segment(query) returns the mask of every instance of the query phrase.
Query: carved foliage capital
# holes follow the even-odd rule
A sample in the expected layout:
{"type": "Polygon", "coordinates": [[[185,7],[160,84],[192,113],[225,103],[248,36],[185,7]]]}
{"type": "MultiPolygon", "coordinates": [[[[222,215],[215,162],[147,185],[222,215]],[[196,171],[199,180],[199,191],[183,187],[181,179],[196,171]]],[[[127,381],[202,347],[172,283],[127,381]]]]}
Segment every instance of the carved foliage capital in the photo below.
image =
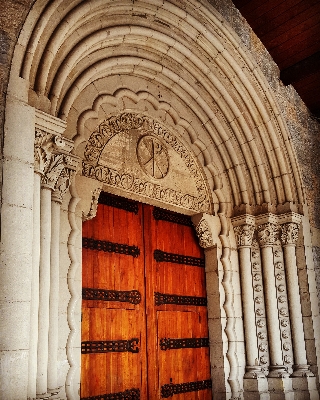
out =
{"type": "Polygon", "coordinates": [[[299,223],[290,222],[281,225],[281,233],[280,238],[283,245],[296,245],[297,239],[298,241],[299,223]]]}
{"type": "Polygon", "coordinates": [[[238,247],[248,246],[252,246],[253,242],[253,237],[255,229],[256,228],[252,225],[248,224],[238,226],[234,227],[234,230],[237,242],[238,247]]]}
{"type": "Polygon", "coordinates": [[[278,226],[275,224],[269,222],[258,226],[257,233],[259,244],[261,246],[270,246],[274,245],[277,239],[278,235],[278,226]]]}
{"type": "Polygon", "coordinates": [[[195,227],[196,232],[199,239],[199,243],[201,247],[206,248],[208,248],[214,245],[214,243],[211,230],[207,221],[203,218],[202,218],[198,224],[195,227]]]}
{"type": "Polygon", "coordinates": [[[73,142],[70,140],[59,135],[37,128],[35,132],[34,155],[35,171],[41,175],[41,183],[42,187],[50,189],[54,191],[53,198],[54,201],[62,202],[63,197],[70,185],[72,177],[78,166],[79,158],[68,153],[73,149],[73,142]]]}

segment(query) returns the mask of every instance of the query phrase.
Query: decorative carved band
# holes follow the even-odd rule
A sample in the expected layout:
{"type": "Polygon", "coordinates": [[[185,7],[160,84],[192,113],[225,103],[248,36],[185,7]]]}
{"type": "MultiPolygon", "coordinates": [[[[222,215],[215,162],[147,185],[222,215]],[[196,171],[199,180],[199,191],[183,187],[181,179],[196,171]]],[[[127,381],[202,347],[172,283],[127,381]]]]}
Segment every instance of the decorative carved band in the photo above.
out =
{"type": "Polygon", "coordinates": [[[141,301],[141,296],[140,292],[136,290],[128,291],[121,291],[101,289],[89,288],[82,288],[82,299],[87,300],[99,300],[106,301],[127,302],[133,304],[139,304],[141,301]]]}
{"type": "Polygon", "coordinates": [[[140,400],[140,389],[133,388],[133,389],[123,391],[125,392],[120,392],[108,394],[99,395],[82,398],[79,400],[140,400]]]}
{"type": "Polygon", "coordinates": [[[165,262],[174,263],[193,266],[201,267],[205,267],[205,261],[203,258],[199,258],[195,257],[182,255],[171,253],[164,252],[160,250],[156,249],[158,250],[154,250],[154,259],[158,262],[165,262]]]}
{"type": "Polygon", "coordinates": [[[154,293],[155,299],[155,305],[157,306],[167,304],[183,305],[200,306],[206,306],[207,304],[207,298],[205,297],[187,296],[183,296],[172,294],[165,294],[157,292],[154,293]]]}
{"type": "Polygon", "coordinates": [[[168,350],[175,349],[194,348],[209,347],[209,338],[187,338],[175,339],[167,338],[164,338],[160,339],[160,348],[165,351],[168,350]]]}
{"type": "Polygon", "coordinates": [[[117,352],[125,352],[138,353],[139,351],[138,342],[139,344],[139,339],[137,338],[127,340],[109,341],[85,341],[81,343],[81,353],[84,354],[98,353],[117,352]]]}
{"type": "Polygon", "coordinates": [[[172,383],[161,386],[161,397],[163,398],[167,398],[171,397],[176,394],[198,391],[212,388],[212,382],[209,378],[209,380],[204,380],[200,381],[183,383],[179,384],[174,384],[172,383]]]}
{"type": "Polygon", "coordinates": [[[84,238],[86,237],[82,238],[82,244],[83,248],[87,248],[91,250],[95,250],[107,252],[111,252],[123,254],[128,255],[130,255],[134,257],[138,257],[140,254],[140,250],[137,246],[133,246],[105,241],[97,240],[90,238],[84,238]]]}
{"type": "Polygon", "coordinates": [[[155,220],[162,220],[182,225],[189,226],[193,226],[193,224],[190,216],[180,214],[163,209],[156,207],[155,207],[153,211],[153,215],[155,220]]]}
{"type": "Polygon", "coordinates": [[[137,214],[138,214],[139,207],[138,202],[115,196],[105,192],[101,192],[99,198],[98,203],[101,204],[106,205],[120,209],[137,214]]]}

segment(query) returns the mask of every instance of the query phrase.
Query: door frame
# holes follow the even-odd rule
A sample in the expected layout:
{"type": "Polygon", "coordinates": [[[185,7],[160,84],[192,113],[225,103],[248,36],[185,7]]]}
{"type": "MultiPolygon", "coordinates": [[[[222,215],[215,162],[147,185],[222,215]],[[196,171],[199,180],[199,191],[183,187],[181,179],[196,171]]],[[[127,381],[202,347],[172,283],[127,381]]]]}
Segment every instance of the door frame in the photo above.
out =
{"type": "MultiPolygon", "coordinates": [[[[228,220],[224,215],[212,215],[201,213],[192,216],[200,246],[204,248],[208,309],[208,318],[212,388],[213,396],[221,395],[226,398],[233,392],[241,389],[239,376],[243,375],[245,364],[243,339],[237,337],[235,330],[241,328],[241,309],[240,284],[237,271],[232,270],[237,267],[238,263],[231,263],[232,257],[236,257],[236,246],[231,244],[228,236],[220,236],[228,220]],[[234,292],[239,293],[238,297],[233,295],[234,292]]],[[[68,359],[79,360],[79,363],[72,363],[67,375],[66,388],[75,394],[79,387],[80,372],[81,364],[80,360],[81,356],[81,269],[82,247],[81,241],[82,235],[82,221],[94,217],[97,211],[99,194],[103,186],[101,182],[78,175],[70,189],[70,195],[69,203],[64,215],[69,226],[68,253],[71,263],[68,274],[68,285],[71,296],[68,307],[67,314],[68,323],[71,328],[67,343],[67,351],[68,359]]],[[[128,194],[123,191],[122,196],[128,198],[128,194]]],[[[103,191],[110,192],[109,188],[104,187],[103,191]]]]}

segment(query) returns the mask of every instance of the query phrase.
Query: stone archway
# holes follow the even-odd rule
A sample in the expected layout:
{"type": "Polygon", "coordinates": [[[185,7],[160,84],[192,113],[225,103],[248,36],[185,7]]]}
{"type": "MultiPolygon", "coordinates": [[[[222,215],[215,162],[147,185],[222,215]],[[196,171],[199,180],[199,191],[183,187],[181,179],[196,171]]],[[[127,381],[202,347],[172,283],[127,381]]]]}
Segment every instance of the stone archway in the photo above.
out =
{"type": "MultiPolygon", "coordinates": [[[[214,233],[213,243],[218,245],[211,255],[217,262],[217,270],[212,271],[213,286],[219,290],[219,311],[211,325],[219,327],[222,358],[218,360],[222,379],[216,391],[226,398],[241,396],[246,363],[244,347],[237,243],[231,223],[231,217],[243,216],[243,221],[233,220],[234,225],[260,226],[266,223],[296,223],[278,217],[305,213],[297,251],[301,269],[300,284],[314,282],[313,262],[308,243],[308,217],[298,168],[285,125],[273,94],[261,71],[251,56],[239,43],[238,37],[208,1],[131,1],[127,0],[86,2],[76,1],[69,3],[58,1],[36,1],[21,33],[13,61],[7,100],[4,157],[4,185],[3,210],[7,213],[2,226],[12,233],[10,242],[3,238],[3,245],[8,255],[3,283],[6,306],[21,304],[7,317],[8,336],[16,337],[14,321],[22,320],[24,315],[32,315],[22,328],[27,334],[22,346],[17,338],[6,345],[6,359],[19,372],[15,381],[5,382],[2,386],[7,398],[17,398],[19,391],[34,399],[37,389],[37,335],[31,334],[42,329],[43,323],[38,326],[37,311],[41,292],[38,279],[40,258],[46,253],[46,265],[50,265],[51,237],[44,252],[41,238],[51,227],[41,222],[41,207],[49,211],[50,195],[41,201],[39,171],[34,169],[34,151],[44,157],[40,173],[45,177],[52,160],[62,160],[52,177],[52,187],[46,189],[64,194],[60,211],[60,243],[59,296],[62,300],[59,315],[60,332],[55,382],[56,386],[63,386],[68,399],[77,399],[79,384],[79,352],[80,300],[79,283],[81,275],[79,234],[82,212],[92,214],[91,199],[101,182],[76,176],[76,183],[70,186],[70,173],[76,170],[76,160],[83,155],[88,141],[98,125],[110,116],[126,112],[143,114],[172,130],[200,167],[207,195],[212,201],[211,216],[204,216],[214,233]],[[35,147],[35,130],[41,126],[48,140],[38,140],[35,147]],[[27,237],[20,229],[20,221],[24,221],[24,228],[34,234],[27,237]],[[19,247],[23,249],[19,257],[14,252],[19,247]],[[21,272],[16,264],[28,266],[21,272]],[[258,217],[267,213],[269,218],[258,217]],[[15,180],[11,187],[6,183],[15,180]]],[[[313,291],[307,289],[305,303],[312,311],[310,315],[303,315],[306,327],[317,323],[317,302],[313,291]]],[[[312,333],[307,356],[319,351],[319,343],[312,333]]],[[[41,394],[49,388],[45,377],[47,365],[44,357],[41,394]]],[[[53,205],[53,211],[49,219],[59,211],[53,205]]],[[[247,251],[239,249],[240,267],[242,254],[247,251]]],[[[265,386],[255,390],[269,392],[265,386]]],[[[317,361],[312,358],[315,374],[317,361]]],[[[200,208],[191,212],[209,211],[200,208]]]]}

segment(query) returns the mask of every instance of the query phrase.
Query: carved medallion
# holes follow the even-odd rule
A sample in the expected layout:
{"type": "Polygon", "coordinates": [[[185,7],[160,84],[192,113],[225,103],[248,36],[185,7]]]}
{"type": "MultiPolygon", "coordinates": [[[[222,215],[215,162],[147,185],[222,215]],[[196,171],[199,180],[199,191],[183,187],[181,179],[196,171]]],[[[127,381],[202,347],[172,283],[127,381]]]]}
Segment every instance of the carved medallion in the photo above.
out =
{"type": "Polygon", "coordinates": [[[137,155],[139,163],[142,169],[145,173],[153,178],[159,179],[163,178],[167,175],[169,167],[169,158],[168,153],[166,147],[160,140],[153,136],[149,135],[145,135],[140,138],[137,145],[137,155]]]}

